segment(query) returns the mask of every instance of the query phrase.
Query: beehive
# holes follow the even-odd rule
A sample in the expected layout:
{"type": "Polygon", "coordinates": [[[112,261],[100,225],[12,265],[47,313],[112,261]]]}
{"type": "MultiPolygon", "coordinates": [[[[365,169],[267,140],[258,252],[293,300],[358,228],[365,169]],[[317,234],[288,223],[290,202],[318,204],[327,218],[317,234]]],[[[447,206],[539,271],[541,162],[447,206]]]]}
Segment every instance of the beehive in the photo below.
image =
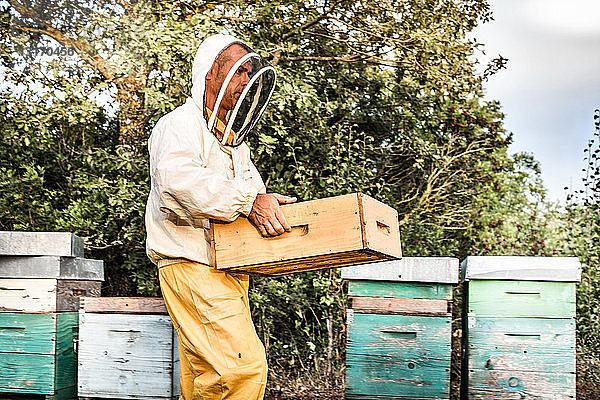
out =
{"type": "Polygon", "coordinates": [[[350,307],[347,311],[347,324],[346,399],[449,399],[451,350],[451,313],[452,285],[458,282],[458,260],[453,258],[405,258],[401,260],[348,267],[342,269],[342,277],[348,280],[348,291],[350,307]]]}
{"type": "Polygon", "coordinates": [[[466,258],[462,265],[466,299],[465,304],[464,333],[463,390],[468,399],[539,399],[575,399],[575,282],[580,279],[580,264],[578,258],[564,257],[507,257],[483,256],[466,258]]]}
{"type": "Polygon", "coordinates": [[[0,236],[0,397],[28,394],[49,399],[68,399],[76,396],[77,366],[75,349],[78,333],[78,303],[80,295],[99,296],[101,282],[103,278],[103,261],[83,259],[83,240],[69,233],[41,232],[11,232],[1,231],[0,236]]]}
{"type": "Polygon", "coordinates": [[[10,393],[45,395],[49,398],[56,399],[67,399],[76,396],[76,356],[74,350],[74,342],[77,338],[78,330],[78,314],[71,312],[63,313],[0,313],[0,396],[10,393]]]}
{"type": "Polygon", "coordinates": [[[179,393],[179,359],[176,335],[162,298],[101,297],[103,298],[81,298],[78,356],[78,394],[81,398],[148,399],[170,399],[177,398],[179,393]]]}
{"type": "Polygon", "coordinates": [[[282,210],[293,231],[278,236],[266,238],[262,237],[257,229],[246,219],[242,217],[231,223],[226,224],[211,222],[211,232],[213,255],[217,269],[255,274],[272,275],[366,263],[401,258],[401,253],[397,213],[394,209],[363,194],[352,194],[291,204],[283,205],[282,210]]]}

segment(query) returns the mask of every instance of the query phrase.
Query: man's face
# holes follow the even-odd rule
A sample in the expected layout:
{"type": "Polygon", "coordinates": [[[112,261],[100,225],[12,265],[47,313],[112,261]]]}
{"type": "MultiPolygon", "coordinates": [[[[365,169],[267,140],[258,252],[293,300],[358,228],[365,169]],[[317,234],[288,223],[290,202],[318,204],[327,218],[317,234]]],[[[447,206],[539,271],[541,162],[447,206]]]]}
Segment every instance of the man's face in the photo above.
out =
{"type": "MultiPolygon", "coordinates": [[[[206,91],[212,93],[215,100],[227,75],[234,64],[248,52],[240,44],[232,44],[221,54],[225,61],[220,67],[216,62],[207,75],[206,80],[206,91]]],[[[225,93],[220,105],[224,110],[232,110],[240,96],[250,79],[249,75],[250,71],[250,61],[238,67],[226,89],[225,93]]]]}

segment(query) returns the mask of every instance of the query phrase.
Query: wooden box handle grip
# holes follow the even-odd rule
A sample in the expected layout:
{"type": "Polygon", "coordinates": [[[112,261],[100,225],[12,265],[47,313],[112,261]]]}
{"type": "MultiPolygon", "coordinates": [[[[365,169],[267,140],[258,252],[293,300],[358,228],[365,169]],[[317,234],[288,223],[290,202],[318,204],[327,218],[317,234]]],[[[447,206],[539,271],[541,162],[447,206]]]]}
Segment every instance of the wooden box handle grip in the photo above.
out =
{"type": "Polygon", "coordinates": [[[291,225],[292,230],[296,229],[301,231],[301,236],[304,236],[308,234],[309,232],[309,224],[299,224],[295,225],[291,225]]]}
{"type": "Polygon", "coordinates": [[[379,231],[387,235],[389,235],[391,232],[390,226],[387,224],[381,221],[376,221],[376,224],[379,231]]]}

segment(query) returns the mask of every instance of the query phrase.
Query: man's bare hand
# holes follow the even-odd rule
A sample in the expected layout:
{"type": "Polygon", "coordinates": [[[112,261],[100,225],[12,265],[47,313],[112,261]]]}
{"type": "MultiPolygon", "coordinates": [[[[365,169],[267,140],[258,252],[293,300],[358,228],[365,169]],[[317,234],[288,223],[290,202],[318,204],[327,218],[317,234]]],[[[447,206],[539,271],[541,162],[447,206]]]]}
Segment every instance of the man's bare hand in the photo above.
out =
{"type": "Polygon", "coordinates": [[[280,204],[294,203],[296,198],[282,195],[275,193],[268,194],[258,194],[253,204],[253,208],[248,216],[248,220],[258,229],[263,237],[276,236],[292,230],[280,208],[280,204]]]}

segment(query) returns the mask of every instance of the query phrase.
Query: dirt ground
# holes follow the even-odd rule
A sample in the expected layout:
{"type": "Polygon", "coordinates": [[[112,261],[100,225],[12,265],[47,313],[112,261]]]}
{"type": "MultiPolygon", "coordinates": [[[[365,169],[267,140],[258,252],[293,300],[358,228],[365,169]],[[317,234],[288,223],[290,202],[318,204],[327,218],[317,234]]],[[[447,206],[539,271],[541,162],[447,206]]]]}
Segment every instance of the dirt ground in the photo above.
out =
{"type": "Polygon", "coordinates": [[[315,392],[308,389],[304,391],[299,391],[292,388],[280,388],[276,389],[272,389],[268,390],[265,396],[265,400],[343,400],[344,397],[343,388],[341,388],[337,391],[327,391],[315,392]]]}

